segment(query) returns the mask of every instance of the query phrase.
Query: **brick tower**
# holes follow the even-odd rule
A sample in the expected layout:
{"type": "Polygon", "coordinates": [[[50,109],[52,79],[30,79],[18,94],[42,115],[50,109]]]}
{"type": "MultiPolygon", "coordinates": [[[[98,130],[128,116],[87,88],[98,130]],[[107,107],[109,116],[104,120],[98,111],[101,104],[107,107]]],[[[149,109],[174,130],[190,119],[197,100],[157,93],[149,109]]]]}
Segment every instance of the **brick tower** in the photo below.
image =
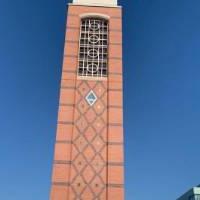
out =
{"type": "Polygon", "coordinates": [[[74,0],[68,7],[67,27],[65,44],[60,96],[56,139],[50,200],[124,200],[124,185],[123,138],[123,114],[122,91],[122,16],[121,7],[117,5],[117,0],[74,0]]]}

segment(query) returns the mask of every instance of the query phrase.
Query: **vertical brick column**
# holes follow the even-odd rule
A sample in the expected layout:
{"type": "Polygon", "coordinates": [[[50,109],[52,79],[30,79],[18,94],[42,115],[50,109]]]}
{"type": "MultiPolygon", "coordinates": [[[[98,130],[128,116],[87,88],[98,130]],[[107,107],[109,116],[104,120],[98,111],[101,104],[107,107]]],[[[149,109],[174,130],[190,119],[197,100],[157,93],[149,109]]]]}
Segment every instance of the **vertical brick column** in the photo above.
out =
{"type": "Polygon", "coordinates": [[[91,200],[97,199],[102,200],[124,200],[124,189],[123,170],[124,166],[123,155],[123,108],[122,95],[123,91],[122,86],[122,44],[121,7],[104,7],[82,6],[72,4],[69,6],[63,64],[60,94],[56,141],[53,168],[51,193],[50,200],[73,200],[71,199],[91,200]],[[77,75],[78,59],[79,39],[81,15],[87,15],[87,13],[95,13],[109,16],[109,39],[108,78],[101,80],[94,80],[80,79],[77,75]],[[94,106],[89,107],[85,99],[86,96],[91,89],[97,97],[97,101],[94,106]]]}
{"type": "Polygon", "coordinates": [[[67,200],[69,192],[69,185],[71,163],[72,143],[73,132],[74,122],[74,114],[76,86],[77,72],[77,64],[79,41],[79,20],[75,20],[69,16],[67,20],[65,41],[64,50],[63,62],[61,84],[60,91],[60,95],[58,117],[56,139],[54,158],[52,177],[52,184],[50,198],[52,200],[67,200]]]}
{"type": "Polygon", "coordinates": [[[122,72],[122,21],[121,8],[119,11],[115,16],[116,17],[111,17],[110,22],[110,37],[109,60],[109,65],[108,88],[108,180],[108,199],[111,200],[111,199],[120,200],[124,199],[124,169],[123,146],[123,103],[122,99],[123,93],[123,88],[122,84],[123,82],[122,77],[123,79],[122,72]]]}

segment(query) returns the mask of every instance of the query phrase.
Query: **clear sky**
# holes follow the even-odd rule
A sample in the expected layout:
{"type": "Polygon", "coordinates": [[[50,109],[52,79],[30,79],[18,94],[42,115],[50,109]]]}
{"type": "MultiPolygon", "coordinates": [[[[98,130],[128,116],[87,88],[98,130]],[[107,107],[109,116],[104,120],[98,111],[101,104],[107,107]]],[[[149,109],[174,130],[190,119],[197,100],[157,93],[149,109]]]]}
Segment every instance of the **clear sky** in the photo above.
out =
{"type": "MultiPolygon", "coordinates": [[[[124,111],[126,167],[126,200],[174,200],[186,190],[200,183],[200,52],[200,0],[125,0],[121,2],[124,8],[124,111]]],[[[66,0],[0,0],[0,132],[1,136],[0,145],[0,200],[47,200],[49,194],[56,124],[63,49],[66,14],[66,0]]]]}

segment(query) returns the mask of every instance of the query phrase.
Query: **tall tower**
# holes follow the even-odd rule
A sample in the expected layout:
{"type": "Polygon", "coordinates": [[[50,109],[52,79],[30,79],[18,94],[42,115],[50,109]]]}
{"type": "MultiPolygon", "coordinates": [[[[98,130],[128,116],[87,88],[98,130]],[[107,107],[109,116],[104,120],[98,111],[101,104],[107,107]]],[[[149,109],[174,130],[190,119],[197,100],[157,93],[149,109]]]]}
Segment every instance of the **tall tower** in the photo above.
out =
{"type": "Polygon", "coordinates": [[[53,200],[124,200],[124,175],[123,146],[123,127],[122,76],[122,12],[121,7],[117,5],[117,0],[74,0],[68,7],[68,14],[64,55],[60,94],[56,141],[53,168],[52,183],[50,199],[53,200]]]}

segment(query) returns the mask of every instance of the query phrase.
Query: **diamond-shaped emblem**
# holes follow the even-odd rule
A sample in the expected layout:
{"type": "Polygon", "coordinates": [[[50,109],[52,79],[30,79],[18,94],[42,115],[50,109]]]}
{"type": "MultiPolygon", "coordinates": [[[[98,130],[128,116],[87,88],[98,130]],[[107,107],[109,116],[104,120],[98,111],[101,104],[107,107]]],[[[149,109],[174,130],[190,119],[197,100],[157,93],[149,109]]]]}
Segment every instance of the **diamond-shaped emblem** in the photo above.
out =
{"type": "Polygon", "coordinates": [[[91,90],[86,97],[86,100],[90,106],[95,105],[93,104],[97,101],[97,97],[93,91],[91,90]]]}

